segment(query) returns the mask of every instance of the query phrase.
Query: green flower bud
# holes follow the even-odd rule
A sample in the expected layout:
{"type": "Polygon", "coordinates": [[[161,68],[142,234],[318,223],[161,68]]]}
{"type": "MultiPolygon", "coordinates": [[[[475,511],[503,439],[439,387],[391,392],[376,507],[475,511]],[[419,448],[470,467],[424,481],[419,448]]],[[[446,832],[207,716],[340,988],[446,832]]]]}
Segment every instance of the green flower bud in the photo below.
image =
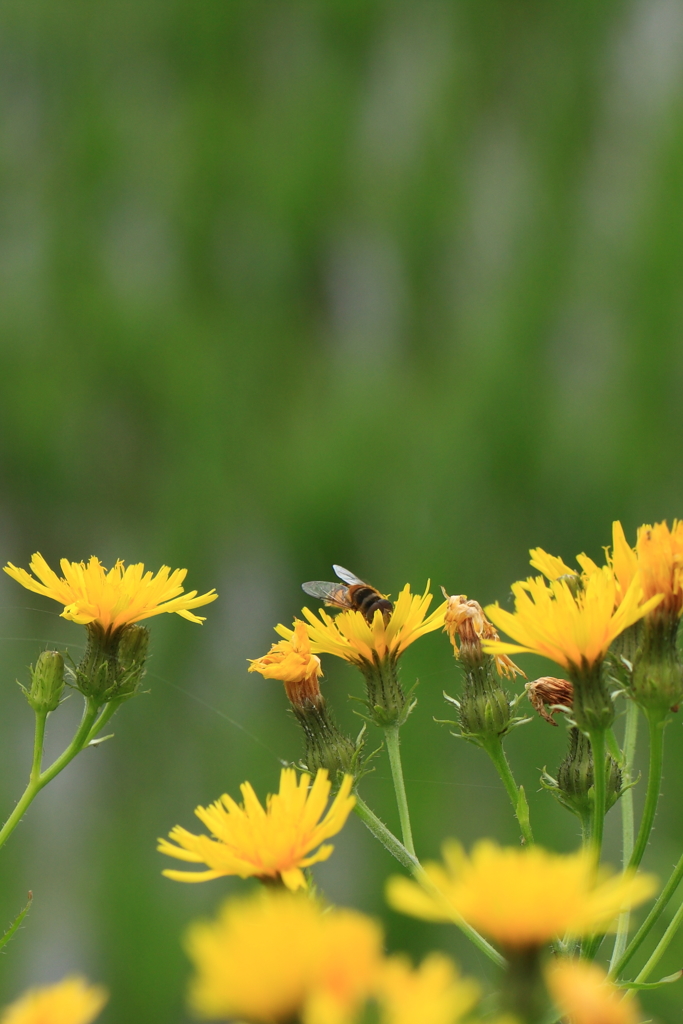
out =
{"type": "Polygon", "coordinates": [[[149,634],[146,628],[135,624],[126,626],[115,631],[104,630],[98,622],[87,624],[88,642],[84,656],[76,670],[76,687],[86,696],[94,699],[102,704],[132,696],[137,690],[145,670],[145,662],[149,640],[149,634]]]}
{"type": "Polygon", "coordinates": [[[613,701],[608,688],[608,682],[603,660],[599,659],[590,666],[586,661],[579,667],[570,671],[571,680],[573,685],[573,705],[572,716],[577,726],[585,732],[603,731],[611,726],[615,713],[613,701]]]}
{"type": "Polygon", "coordinates": [[[329,772],[330,778],[335,779],[338,772],[356,774],[357,748],[351,739],[339,731],[328,709],[324,699],[321,695],[316,701],[307,700],[292,706],[292,710],[304,733],[305,741],[304,767],[313,774],[320,768],[326,768],[329,772]]]}
{"type": "Polygon", "coordinates": [[[62,655],[56,651],[44,651],[39,655],[35,668],[31,667],[31,684],[29,689],[22,687],[32,708],[38,712],[50,712],[55,710],[59,705],[64,687],[64,661],[62,655]]]}
{"type": "Polygon", "coordinates": [[[358,665],[366,681],[367,701],[364,702],[374,723],[383,728],[393,724],[403,725],[415,705],[415,701],[410,699],[410,694],[405,694],[398,677],[398,662],[392,657],[375,657],[372,663],[366,661],[358,665]]]}
{"type": "Polygon", "coordinates": [[[641,642],[634,658],[631,685],[631,692],[635,700],[645,711],[663,715],[680,704],[683,699],[683,667],[677,643],[678,620],[669,616],[651,616],[645,620],[641,642]]]}
{"type": "Polygon", "coordinates": [[[526,718],[514,717],[513,713],[517,702],[502,688],[494,657],[479,653],[478,660],[461,661],[465,674],[465,682],[461,696],[457,700],[444,694],[445,698],[458,709],[457,722],[447,724],[457,724],[460,729],[460,736],[484,748],[492,740],[498,741],[515,727],[530,720],[526,718]]]}
{"type": "Polygon", "coordinates": [[[117,697],[132,696],[137,690],[145,673],[145,665],[149,644],[149,629],[136,624],[125,627],[122,633],[118,650],[117,697]]]}
{"type": "MultiPolygon", "coordinates": [[[[562,805],[583,820],[587,821],[591,818],[594,795],[594,768],[593,757],[589,738],[574,726],[569,731],[569,750],[559,768],[556,780],[546,773],[540,779],[544,788],[549,789],[562,805]]],[[[608,755],[605,766],[606,776],[606,810],[610,809],[621,795],[622,789],[622,772],[614,758],[608,755]]]]}

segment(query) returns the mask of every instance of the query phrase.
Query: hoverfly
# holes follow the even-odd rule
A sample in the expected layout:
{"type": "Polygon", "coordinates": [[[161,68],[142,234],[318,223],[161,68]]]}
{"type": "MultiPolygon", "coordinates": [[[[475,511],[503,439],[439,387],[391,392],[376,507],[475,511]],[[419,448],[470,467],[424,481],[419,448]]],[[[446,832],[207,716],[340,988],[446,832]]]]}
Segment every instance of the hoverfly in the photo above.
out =
{"type": "Polygon", "coordinates": [[[335,573],[343,583],[320,581],[310,581],[302,584],[302,589],[311,596],[323,601],[328,605],[348,610],[360,611],[367,622],[371,625],[376,611],[380,609],[386,626],[393,611],[393,604],[376,589],[340,565],[332,565],[335,573]]]}

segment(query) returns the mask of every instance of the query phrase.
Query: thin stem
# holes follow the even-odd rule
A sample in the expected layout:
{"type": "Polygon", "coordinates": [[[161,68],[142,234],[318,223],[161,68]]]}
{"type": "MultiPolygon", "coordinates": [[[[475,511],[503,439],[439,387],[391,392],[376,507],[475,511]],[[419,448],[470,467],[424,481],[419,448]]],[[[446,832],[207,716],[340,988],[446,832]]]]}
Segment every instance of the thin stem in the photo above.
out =
{"type": "Polygon", "coordinates": [[[519,824],[524,843],[528,845],[533,845],[534,841],[528,814],[528,807],[522,786],[518,787],[516,783],[501,741],[499,737],[486,740],[484,747],[495,767],[504,785],[512,804],[513,810],[519,824]]]}
{"type": "Polygon", "coordinates": [[[676,932],[683,921],[683,904],[681,904],[675,914],[655,949],[635,980],[638,984],[645,981],[654,969],[669,946],[676,932]]]}
{"type": "Polygon", "coordinates": [[[481,935],[458,915],[418,861],[376,815],[356,792],[356,803],[354,810],[369,830],[395,859],[410,871],[414,877],[427,891],[438,899],[444,910],[472,943],[494,963],[500,967],[505,967],[506,961],[481,935]]]}
{"type": "MultiPolygon", "coordinates": [[[[605,732],[602,728],[589,733],[593,757],[594,800],[593,805],[593,816],[591,830],[591,844],[594,855],[596,871],[600,860],[606,811],[606,757],[605,732]]],[[[584,959],[592,960],[595,956],[604,937],[604,934],[595,934],[585,939],[581,946],[581,954],[584,959]]]]}
{"type": "Polygon", "coordinates": [[[659,713],[648,710],[646,714],[649,730],[650,749],[648,783],[644,810],[632,855],[628,863],[629,868],[634,869],[640,865],[647,846],[654,821],[661,788],[663,757],[663,741],[666,718],[659,713]]]}
{"type": "Polygon", "coordinates": [[[355,812],[373,835],[400,864],[412,872],[420,865],[415,856],[409,853],[403,845],[374,813],[356,791],[356,803],[354,807],[355,812]]]}
{"type": "MultiPolygon", "coordinates": [[[[622,820],[622,867],[626,869],[634,850],[634,807],[632,783],[632,767],[634,762],[637,737],[639,710],[635,702],[627,699],[622,768],[622,784],[624,790],[620,799],[622,820]]],[[[630,911],[626,910],[619,916],[615,942],[610,963],[610,969],[620,960],[626,948],[630,921],[630,911]]]]}
{"type": "Polygon", "coordinates": [[[26,810],[40,790],[52,780],[81,750],[97,715],[98,707],[92,703],[91,699],[86,699],[83,715],[77,731],[68,747],[44,772],[40,773],[40,761],[42,761],[42,743],[45,725],[45,719],[41,724],[38,715],[36,719],[36,734],[32,770],[28,785],[11,814],[0,831],[0,847],[5,843],[18,824],[26,810]],[[36,773],[36,763],[39,767],[36,773]]]}
{"type": "Polygon", "coordinates": [[[42,764],[44,740],[45,731],[48,712],[44,710],[35,710],[35,725],[33,757],[32,767],[30,775],[30,781],[36,782],[40,776],[42,764]]]}
{"type": "Polygon", "coordinates": [[[605,732],[601,729],[589,732],[593,758],[594,800],[591,834],[591,840],[597,863],[600,859],[606,811],[606,763],[605,732]]]}
{"type": "Polygon", "coordinates": [[[99,734],[106,724],[113,716],[120,706],[122,701],[113,700],[109,702],[92,726],[83,745],[85,747],[99,734]]]}
{"type": "Polygon", "coordinates": [[[68,747],[40,776],[40,789],[46,785],[69,764],[72,759],[81,751],[86,744],[92,726],[96,719],[100,707],[90,698],[86,698],[83,715],[77,731],[68,747]]]}
{"type": "Polygon", "coordinates": [[[668,904],[683,878],[683,855],[682,855],[670,877],[645,920],[633,937],[619,960],[610,968],[609,977],[613,980],[620,975],[642,944],[668,904]]]}
{"type": "Polygon", "coordinates": [[[396,723],[385,727],[386,745],[390,763],[393,782],[397,803],[404,846],[412,856],[416,856],[414,846],[400,753],[400,746],[399,727],[396,723]]]}

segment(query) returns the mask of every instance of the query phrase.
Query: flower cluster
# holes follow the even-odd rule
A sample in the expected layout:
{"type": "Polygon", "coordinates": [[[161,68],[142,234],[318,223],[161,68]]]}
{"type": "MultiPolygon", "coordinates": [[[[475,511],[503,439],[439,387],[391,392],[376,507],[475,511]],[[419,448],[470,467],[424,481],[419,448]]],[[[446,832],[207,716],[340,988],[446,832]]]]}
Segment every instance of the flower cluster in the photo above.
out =
{"type": "MultiPolygon", "coordinates": [[[[514,612],[444,591],[445,601],[432,612],[429,585],[421,595],[405,585],[394,602],[338,566],[336,572],[349,586],[316,582],[303,588],[338,610],[303,610],[291,628],[277,625],[278,639],[264,656],[250,660],[249,672],[280,681],[305,738],[305,762],[281,770],[279,790],[261,803],[249,781],[241,785],[241,803],[227,794],[194,812],[208,831],[198,835],[177,824],[157,848],[191,869],[162,871],[172,881],[200,882],[233,876],[249,881],[252,890],[224,902],[213,919],[195,922],[186,933],[185,948],[194,970],[189,992],[190,1009],[199,1019],[274,1024],[451,1024],[475,1018],[498,1024],[538,1024],[560,1016],[570,1024],[639,1024],[640,1012],[618,978],[666,903],[662,896],[633,943],[628,945],[628,913],[655,893],[656,880],[638,869],[650,835],[660,788],[662,727],[683,696],[683,665],[677,646],[678,623],[683,611],[683,523],[642,526],[632,549],[617,521],[603,566],[581,553],[574,570],[561,558],[535,547],[530,565],[541,574],[513,584],[514,612]],[[455,839],[443,843],[443,862],[421,864],[416,851],[401,763],[399,732],[417,702],[399,681],[399,659],[413,642],[442,628],[449,637],[463,683],[457,699],[459,734],[484,749],[501,777],[520,828],[523,846],[505,848],[490,840],[477,842],[468,855],[455,839]],[[328,840],[339,833],[353,811],[411,875],[390,877],[385,893],[390,907],[418,919],[454,924],[503,971],[495,1003],[482,1002],[479,982],[461,976],[449,956],[433,951],[416,967],[404,956],[386,952],[381,925],[361,912],[328,904],[308,871],[334,852],[328,840]],[[555,780],[545,772],[541,783],[581,819],[583,844],[575,853],[561,855],[535,845],[525,791],[516,783],[502,743],[512,728],[533,721],[515,716],[525,692],[540,715],[554,726],[559,711],[568,723],[569,752],[555,780]],[[338,730],[321,690],[323,655],[336,656],[362,671],[369,719],[382,729],[396,796],[400,840],[361,798],[363,731],[355,742],[338,730]],[[630,787],[634,718],[640,706],[650,721],[650,774],[640,828],[623,873],[612,874],[599,864],[604,815],[630,787]],[[545,675],[508,694],[502,681],[526,675],[508,656],[513,653],[543,655],[563,667],[569,679],[545,675]],[[618,701],[627,696],[631,736],[621,752],[611,729],[618,701]],[[610,976],[591,962],[604,935],[619,928],[610,976]]],[[[29,573],[9,563],[5,571],[22,585],[63,605],[63,616],[87,628],[88,644],[80,665],[69,668],[57,652],[42,652],[25,693],[36,718],[36,743],[29,787],[0,833],[0,846],[40,788],[94,739],[122,701],[136,692],[143,675],[149,635],[139,622],[167,611],[201,623],[194,610],[216,599],[215,591],[183,593],[184,570],[149,572],[139,565],[61,562],[61,578],[36,553],[29,573]],[[75,685],[85,697],[84,719],[66,752],[43,772],[43,738],[47,716],[58,709],[65,684],[75,685]]],[[[0,1024],[92,1024],[107,1000],[106,992],[75,977],[54,986],[30,990],[3,1011],[0,1024]]],[[[665,890],[673,892],[683,876],[683,857],[677,875],[665,890]]]]}
{"type": "Polygon", "coordinates": [[[442,955],[429,956],[417,970],[405,959],[383,955],[382,931],[376,922],[357,911],[327,907],[302,895],[267,891],[225,903],[214,921],[194,923],[186,936],[186,949],[196,971],[190,989],[190,1005],[197,1015],[207,1020],[243,1019],[259,1024],[300,1020],[305,1024],[351,1024],[358,1019],[367,1000],[377,1001],[384,1024],[455,1024],[475,1005],[479,994],[478,984],[460,977],[450,959],[442,955]]]}

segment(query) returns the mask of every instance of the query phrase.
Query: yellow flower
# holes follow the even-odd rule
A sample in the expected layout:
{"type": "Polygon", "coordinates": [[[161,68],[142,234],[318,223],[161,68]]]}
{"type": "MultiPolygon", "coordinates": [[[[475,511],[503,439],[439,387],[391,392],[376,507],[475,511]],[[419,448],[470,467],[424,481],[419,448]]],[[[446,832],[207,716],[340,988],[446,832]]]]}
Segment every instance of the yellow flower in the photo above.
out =
{"type": "Polygon", "coordinates": [[[428,955],[417,969],[413,969],[408,959],[401,956],[394,956],[386,960],[378,987],[378,998],[383,1010],[382,1017],[383,1024],[454,1024],[467,1014],[477,1002],[480,992],[478,984],[472,980],[461,978],[449,957],[435,951],[428,955]]]}
{"type": "Polygon", "coordinates": [[[635,576],[616,610],[616,584],[613,572],[606,566],[585,578],[583,587],[574,595],[564,579],[546,582],[541,576],[513,584],[512,589],[515,599],[515,612],[511,613],[494,604],[487,607],[486,612],[495,625],[519,642],[512,644],[490,640],[483,642],[483,651],[492,654],[529,652],[547,657],[568,669],[593,665],[604,657],[612,641],[626,628],[641,618],[659,603],[661,595],[654,596],[642,603],[642,591],[639,578],[635,576]]]}
{"type": "Polygon", "coordinates": [[[288,698],[294,706],[304,706],[308,700],[315,704],[319,703],[321,696],[318,679],[322,676],[321,660],[312,653],[306,625],[302,620],[295,619],[290,638],[274,643],[266,655],[258,659],[250,659],[249,672],[258,672],[266,678],[283,681],[288,698]]]}
{"type": "Polygon", "coordinates": [[[563,576],[577,576],[576,570],[569,567],[564,562],[559,556],[555,556],[545,552],[541,547],[529,550],[531,557],[530,562],[531,566],[539,571],[550,580],[555,580],[563,576]]]}
{"type": "Polygon", "coordinates": [[[567,933],[578,936],[606,929],[623,909],[633,906],[647,899],[656,890],[653,876],[626,874],[609,877],[597,873],[592,853],[583,851],[570,855],[553,854],[537,846],[522,848],[502,848],[487,840],[478,842],[468,858],[456,841],[448,841],[443,845],[444,866],[434,863],[426,865],[427,877],[438,892],[426,891],[418,884],[397,875],[388,881],[387,898],[392,907],[410,915],[434,921],[449,921],[458,915],[486,935],[512,949],[538,946],[567,933]]]}
{"type": "Polygon", "coordinates": [[[98,623],[105,632],[113,632],[125,626],[165,612],[174,612],[191,621],[200,623],[205,620],[189,611],[214,601],[218,596],[214,590],[199,596],[195,590],[184,595],[182,583],[188,571],[184,569],[172,570],[165,565],[154,575],[151,571],[145,572],[143,563],[133,564],[124,569],[124,563],[119,561],[108,572],[94,555],[87,564],[60,560],[63,578],[54,573],[40,553],[35,553],[29,565],[38,580],[26,571],[9,563],[4,571],[29,590],[50,598],[64,605],[63,617],[80,624],[98,623]]]}
{"type": "Polygon", "coordinates": [[[609,981],[604,971],[595,964],[580,960],[561,959],[551,963],[546,970],[546,979],[550,993],[558,1008],[571,1024],[637,1024],[642,1019],[635,1002],[624,998],[624,993],[609,981]]]}
{"type": "MultiPolygon", "coordinates": [[[[457,637],[461,642],[461,647],[465,649],[465,654],[470,650],[480,661],[482,640],[499,640],[499,635],[487,618],[480,604],[474,599],[467,600],[466,595],[450,595],[442,588],[446,602],[446,609],[444,619],[444,632],[448,633],[453,647],[455,657],[460,659],[461,651],[458,646],[457,637]]],[[[513,678],[516,674],[525,675],[507,655],[501,654],[494,659],[498,675],[513,678]]]]}
{"type": "Polygon", "coordinates": [[[242,784],[243,805],[238,805],[227,793],[207,808],[199,806],[194,812],[215,838],[191,833],[180,826],[175,826],[169,835],[173,842],[160,838],[158,851],[189,863],[206,864],[210,870],[199,872],[164,870],[164,876],[185,882],[200,882],[228,875],[243,877],[280,878],[290,890],[307,885],[302,868],[327,859],[334,849],[331,845],[319,844],[340,831],[355,803],[355,797],[350,794],[354,778],[346,775],[334,800],[323,818],[331,787],[327,770],[320,768],[311,786],[309,776],[303,773],[298,780],[294,768],[282,769],[279,794],[268,795],[265,811],[248,781],[242,784]]]}
{"type": "MultiPolygon", "coordinates": [[[[606,548],[607,561],[613,572],[616,580],[617,603],[621,603],[639,569],[638,558],[635,551],[628,545],[622,525],[619,520],[612,523],[612,536],[613,540],[611,552],[606,548]]],[[[649,597],[654,596],[654,592],[644,596],[649,597]]]]}
{"type": "MultiPolygon", "coordinates": [[[[302,610],[308,623],[307,629],[313,651],[317,653],[330,653],[358,665],[372,664],[379,660],[389,659],[395,662],[409,645],[425,634],[444,626],[445,602],[429,615],[427,613],[432,600],[428,585],[423,595],[413,595],[408,584],[400,593],[386,624],[381,611],[376,609],[372,624],[368,624],[361,612],[352,610],[340,612],[334,618],[321,608],[318,618],[307,607],[302,610]]],[[[279,624],[276,631],[287,640],[292,639],[293,631],[279,624]]]]}
{"type": "Polygon", "coordinates": [[[349,1023],[375,986],[381,963],[382,930],[368,916],[349,910],[322,907],[313,899],[279,890],[265,890],[243,899],[226,901],[214,922],[196,922],[187,933],[186,948],[197,972],[190,989],[190,1005],[202,1019],[244,1019],[261,1024],[280,1024],[297,1016],[307,1024],[349,1023]]]}
{"type": "Polygon", "coordinates": [[[4,1010],[0,1017],[0,1024],[89,1024],[96,1018],[107,1001],[108,997],[106,990],[98,986],[91,986],[81,977],[70,977],[54,985],[31,989],[4,1010]]]}
{"type": "Polygon", "coordinates": [[[683,521],[674,520],[671,531],[666,522],[657,523],[653,526],[643,525],[638,530],[636,546],[636,557],[645,598],[658,594],[665,595],[656,613],[680,617],[683,610],[683,521]]]}

